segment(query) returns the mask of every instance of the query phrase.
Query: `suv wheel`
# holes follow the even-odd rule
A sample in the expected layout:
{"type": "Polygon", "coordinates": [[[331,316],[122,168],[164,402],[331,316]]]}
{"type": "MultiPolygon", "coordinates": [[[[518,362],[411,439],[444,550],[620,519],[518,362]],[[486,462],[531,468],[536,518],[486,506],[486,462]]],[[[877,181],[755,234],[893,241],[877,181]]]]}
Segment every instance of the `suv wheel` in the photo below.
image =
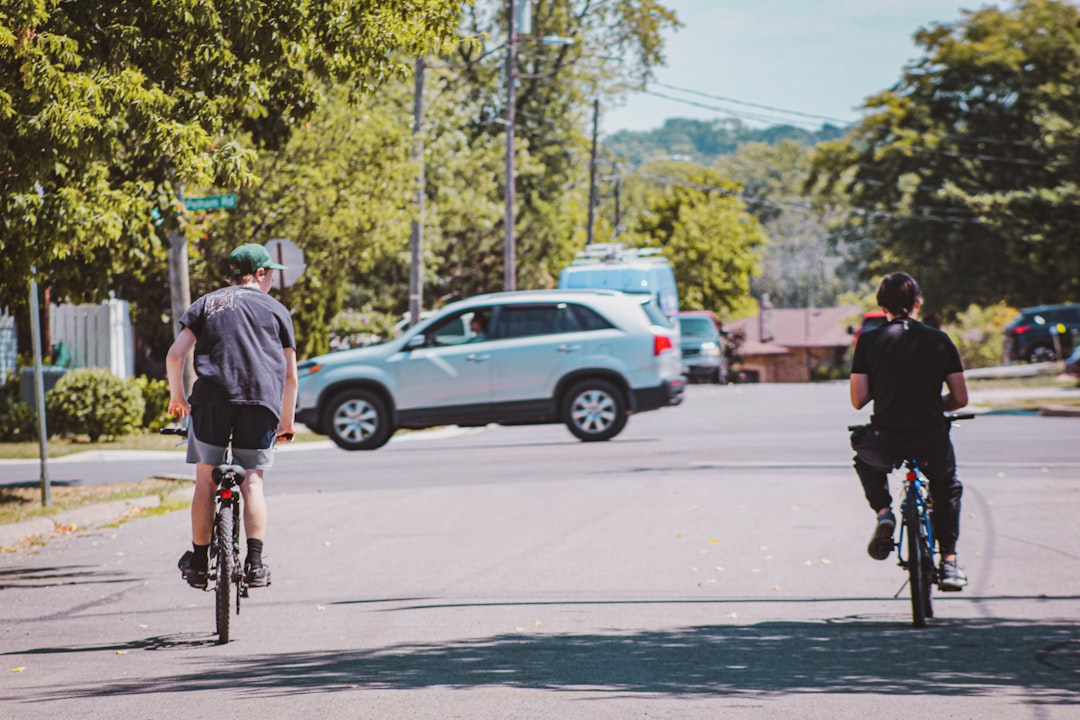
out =
{"type": "Polygon", "coordinates": [[[322,418],[322,424],[330,438],[340,447],[346,450],[372,450],[380,447],[388,441],[393,430],[390,425],[389,413],[383,400],[375,393],[365,389],[354,388],[345,390],[334,396],[326,406],[322,418]]]}
{"type": "Polygon", "coordinates": [[[613,384],[604,380],[594,379],[580,382],[574,385],[566,395],[564,400],[562,418],[570,431],[582,441],[606,441],[616,436],[624,428],[627,421],[626,405],[622,395],[613,384]]]}
{"type": "Polygon", "coordinates": [[[1045,346],[1039,346],[1034,348],[1029,352],[1028,361],[1032,363],[1045,362],[1051,362],[1056,360],[1057,358],[1055,351],[1051,347],[1045,346]]]}

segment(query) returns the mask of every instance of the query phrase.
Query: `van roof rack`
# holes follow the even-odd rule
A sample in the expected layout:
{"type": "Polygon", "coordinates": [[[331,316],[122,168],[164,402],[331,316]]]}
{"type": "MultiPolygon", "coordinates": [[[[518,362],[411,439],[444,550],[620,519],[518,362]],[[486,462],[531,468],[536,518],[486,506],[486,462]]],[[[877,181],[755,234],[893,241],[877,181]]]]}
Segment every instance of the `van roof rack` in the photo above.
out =
{"type": "Polygon", "coordinates": [[[573,264],[577,265],[601,263],[614,263],[646,259],[653,259],[662,260],[661,249],[656,247],[634,248],[626,248],[623,243],[614,242],[612,243],[594,243],[588,246],[582,251],[577,252],[573,264]]]}

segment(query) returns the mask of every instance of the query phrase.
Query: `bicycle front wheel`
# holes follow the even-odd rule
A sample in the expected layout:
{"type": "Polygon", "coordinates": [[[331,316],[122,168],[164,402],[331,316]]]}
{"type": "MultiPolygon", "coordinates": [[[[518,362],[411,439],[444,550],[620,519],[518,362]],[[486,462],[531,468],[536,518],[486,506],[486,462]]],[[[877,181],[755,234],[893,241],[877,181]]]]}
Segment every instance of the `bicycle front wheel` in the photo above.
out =
{"type": "Polygon", "coordinates": [[[909,574],[909,583],[912,611],[912,622],[914,627],[923,627],[929,614],[929,591],[930,579],[927,573],[927,563],[932,561],[926,556],[925,545],[918,509],[914,497],[908,497],[904,505],[904,519],[908,550],[907,567],[909,574]]]}
{"type": "Polygon", "coordinates": [[[225,644],[229,642],[231,612],[231,591],[235,569],[233,546],[234,519],[231,508],[224,508],[217,514],[215,526],[215,550],[217,554],[217,570],[215,592],[215,609],[218,644],[225,644]]]}

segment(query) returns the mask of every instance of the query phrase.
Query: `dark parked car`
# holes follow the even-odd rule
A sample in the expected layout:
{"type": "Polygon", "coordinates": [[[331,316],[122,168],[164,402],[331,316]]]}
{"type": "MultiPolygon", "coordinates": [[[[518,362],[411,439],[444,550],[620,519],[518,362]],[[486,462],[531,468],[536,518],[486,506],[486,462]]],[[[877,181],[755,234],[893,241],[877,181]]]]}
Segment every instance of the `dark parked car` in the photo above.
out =
{"type": "Polygon", "coordinates": [[[1017,361],[1038,362],[1052,361],[1059,359],[1058,349],[1055,345],[1055,334],[1060,342],[1060,357],[1067,356],[1074,346],[1076,334],[1080,334],[1080,304],[1044,305],[1022,309],[1021,314],[1008,324],[1005,329],[1005,357],[1007,362],[1017,361]]]}
{"type": "Polygon", "coordinates": [[[683,311],[676,315],[680,328],[681,339],[680,344],[684,372],[690,381],[704,380],[713,383],[722,383],[726,381],[723,335],[726,334],[715,314],[709,311],[683,311]]]}

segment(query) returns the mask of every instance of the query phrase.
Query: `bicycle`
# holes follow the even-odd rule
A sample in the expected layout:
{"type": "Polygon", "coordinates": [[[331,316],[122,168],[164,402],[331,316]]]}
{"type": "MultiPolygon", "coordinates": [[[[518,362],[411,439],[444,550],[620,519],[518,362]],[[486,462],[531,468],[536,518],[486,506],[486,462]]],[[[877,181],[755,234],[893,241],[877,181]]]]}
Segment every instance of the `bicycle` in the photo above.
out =
{"type": "MultiPolygon", "coordinates": [[[[241,494],[238,490],[246,477],[246,469],[232,463],[232,452],[230,446],[226,451],[225,462],[215,467],[211,474],[216,485],[215,498],[215,512],[212,529],[206,590],[215,592],[215,616],[218,639],[216,644],[228,644],[230,637],[230,625],[233,588],[235,588],[235,613],[240,614],[241,599],[249,596],[249,590],[240,556],[241,494]]],[[[167,427],[160,430],[161,434],[171,434],[181,436],[186,440],[188,432],[187,425],[177,427],[167,427]]],[[[291,439],[291,433],[280,437],[291,439]]]]}
{"type": "MultiPolygon", "coordinates": [[[[903,466],[906,471],[900,503],[900,533],[894,544],[898,557],[898,565],[908,573],[908,578],[894,596],[898,598],[905,585],[910,587],[913,627],[924,627],[927,618],[933,617],[931,594],[932,586],[936,585],[944,592],[935,557],[938,552],[932,526],[932,499],[929,494],[928,482],[921,470],[917,458],[906,458],[897,463],[896,468],[903,466]]],[[[973,419],[975,414],[966,413],[962,414],[948,414],[944,417],[950,422],[973,419]]],[[[865,424],[849,426],[849,432],[872,426],[865,424]]]]}

